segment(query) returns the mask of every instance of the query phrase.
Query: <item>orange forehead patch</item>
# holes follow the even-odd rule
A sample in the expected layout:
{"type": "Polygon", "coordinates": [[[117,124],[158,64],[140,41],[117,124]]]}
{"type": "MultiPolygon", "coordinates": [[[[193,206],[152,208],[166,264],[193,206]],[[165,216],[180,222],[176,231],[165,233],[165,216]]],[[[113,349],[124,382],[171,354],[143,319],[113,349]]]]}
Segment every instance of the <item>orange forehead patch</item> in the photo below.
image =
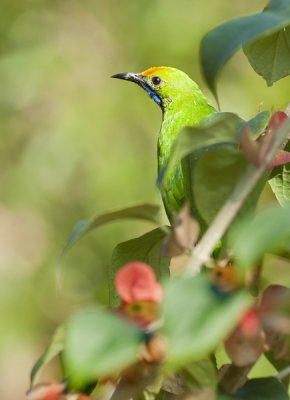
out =
{"type": "Polygon", "coordinates": [[[141,75],[146,77],[147,76],[153,75],[154,74],[163,69],[164,69],[168,68],[166,67],[160,66],[162,67],[152,67],[142,72],[141,75]]]}

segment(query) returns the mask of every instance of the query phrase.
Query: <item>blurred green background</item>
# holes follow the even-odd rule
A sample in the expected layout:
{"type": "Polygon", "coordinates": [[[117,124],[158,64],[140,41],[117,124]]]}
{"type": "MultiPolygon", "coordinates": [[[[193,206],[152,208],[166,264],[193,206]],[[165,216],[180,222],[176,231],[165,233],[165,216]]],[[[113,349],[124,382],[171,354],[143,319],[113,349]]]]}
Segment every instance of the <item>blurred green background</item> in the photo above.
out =
{"type": "MultiPolygon", "coordinates": [[[[128,222],[116,223],[102,228],[81,242],[66,258],[63,268],[63,290],[58,293],[55,283],[55,262],[70,231],[76,221],[106,210],[138,201],[159,202],[159,193],[155,186],[156,170],[156,143],[161,117],[160,110],[137,87],[108,78],[114,73],[143,70],[151,66],[162,65],[174,66],[185,71],[199,83],[214,105],[214,101],[201,79],[198,58],[199,41],[206,32],[226,20],[245,14],[261,10],[267,2],[259,0],[181,0],[177,1],[159,0],[106,0],[1,0],[0,27],[0,164],[0,274],[0,304],[1,318],[0,341],[0,399],[22,399],[27,388],[30,368],[47,343],[55,327],[75,308],[97,301],[105,303],[108,299],[106,276],[112,249],[119,242],[138,236],[151,228],[150,223],[128,222]]],[[[221,108],[249,118],[262,109],[284,109],[290,98],[290,79],[285,79],[270,88],[253,71],[241,51],[226,67],[219,82],[221,108]]],[[[43,372],[41,380],[52,379],[55,373],[54,367],[43,372]]]]}

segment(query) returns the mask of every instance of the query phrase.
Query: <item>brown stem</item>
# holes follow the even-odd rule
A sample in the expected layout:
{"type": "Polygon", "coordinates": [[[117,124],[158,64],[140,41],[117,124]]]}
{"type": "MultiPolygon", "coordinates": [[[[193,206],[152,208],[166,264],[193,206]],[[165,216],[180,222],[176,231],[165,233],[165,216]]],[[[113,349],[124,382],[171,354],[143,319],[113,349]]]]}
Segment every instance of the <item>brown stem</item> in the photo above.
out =
{"type": "Polygon", "coordinates": [[[263,268],[263,264],[262,259],[253,269],[249,270],[246,279],[246,285],[249,289],[253,296],[257,296],[259,292],[260,286],[260,280],[263,268]]]}
{"type": "Polygon", "coordinates": [[[219,383],[220,385],[226,392],[231,394],[236,392],[239,388],[243,386],[247,380],[247,376],[254,364],[250,364],[246,366],[240,367],[236,366],[233,364],[230,364],[223,366],[219,374],[219,383]]]}
{"type": "Polygon", "coordinates": [[[131,368],[126,372],[127,376],[126,377],[122,377],[117,385],[115,390],[110,400],[129,400],[134,399],[141,393],[151,384],[155,381],[158,374],[160,368],[159,364],[151,363],[147,363],[142,361],[131,368]]]}

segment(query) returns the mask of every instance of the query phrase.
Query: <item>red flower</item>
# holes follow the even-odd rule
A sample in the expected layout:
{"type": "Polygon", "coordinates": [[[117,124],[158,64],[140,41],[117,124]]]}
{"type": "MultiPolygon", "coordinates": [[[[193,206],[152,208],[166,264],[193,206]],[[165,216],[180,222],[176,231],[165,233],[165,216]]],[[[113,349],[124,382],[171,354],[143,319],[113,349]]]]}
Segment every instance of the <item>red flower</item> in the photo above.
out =
{"type": "Polygon", "coordinates": [[[117,273],[115,279],[115,287],[123,303],[129,303],[146,301],[157,302],[157,303],[161,302],[163,293],[160,284],[156,280],[155,274],[152,268],[146,264],[138,261],[134,261],[123,266],[117,273]]]}

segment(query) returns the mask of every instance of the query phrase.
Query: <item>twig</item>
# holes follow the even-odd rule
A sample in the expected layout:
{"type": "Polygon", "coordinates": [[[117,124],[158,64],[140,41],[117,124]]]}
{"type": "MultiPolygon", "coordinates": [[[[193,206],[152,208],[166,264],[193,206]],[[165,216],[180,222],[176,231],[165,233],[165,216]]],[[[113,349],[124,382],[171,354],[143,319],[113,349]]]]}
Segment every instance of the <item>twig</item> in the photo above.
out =
{"type": "Polygon", "coordinates": [[[198,273],[205,262],[207,262],[217,242],[221,238],[240,209],[248,195],[253,189],[266,170],[276,153],[283,145],[290,130],[290,118],[284,122],[284,123],[277,131],[272,146],[268,148],[263,161],[263,164],[259,166],[251,165],[248,168],[237,184],[232,193],[220,210],[199,243],[197,245],[192,251],[191,256],[185,268],[185,272],[194,275],[198,273]]]}
{"type": "Polygon", "coordinates": [[[290,365],[288,366],[279,372],[276,376],[277,379],[282,380],[286,377],[290,375],[290,365]]]}
{"type": "Polygon", "coordinates": [[[247,380],[247,376],[254,364],[250,364],[246,366],[240,367],[236,366],[233,364],[229,364],[224,366],[220,373],[219,383],[220,385],[226,392],[231,394],[236,392],[240,387],[244,385],[247,380]]]}
{"type": "Polygon", "coordinates": [[[154,363],[150,364],[145,362],[141,362],[137,364],[130,369],[134,379],[128,379],[121,378],[120,382],[117,385],[115,390],[110,399],[111,400],[129,400],[133,399],[141,393],[151,384],[156,380],[160,366],[154,363]]]}
{"type": "Polygon", "coordinates": [[[247,286],[252,294],[252,295],[257,296],[259,292],[260,280],[262,274],[263,266],[262,260],[260,260],[260,261],[254,268],[247,271],[246,278],[246,288],[247,286]]]}

